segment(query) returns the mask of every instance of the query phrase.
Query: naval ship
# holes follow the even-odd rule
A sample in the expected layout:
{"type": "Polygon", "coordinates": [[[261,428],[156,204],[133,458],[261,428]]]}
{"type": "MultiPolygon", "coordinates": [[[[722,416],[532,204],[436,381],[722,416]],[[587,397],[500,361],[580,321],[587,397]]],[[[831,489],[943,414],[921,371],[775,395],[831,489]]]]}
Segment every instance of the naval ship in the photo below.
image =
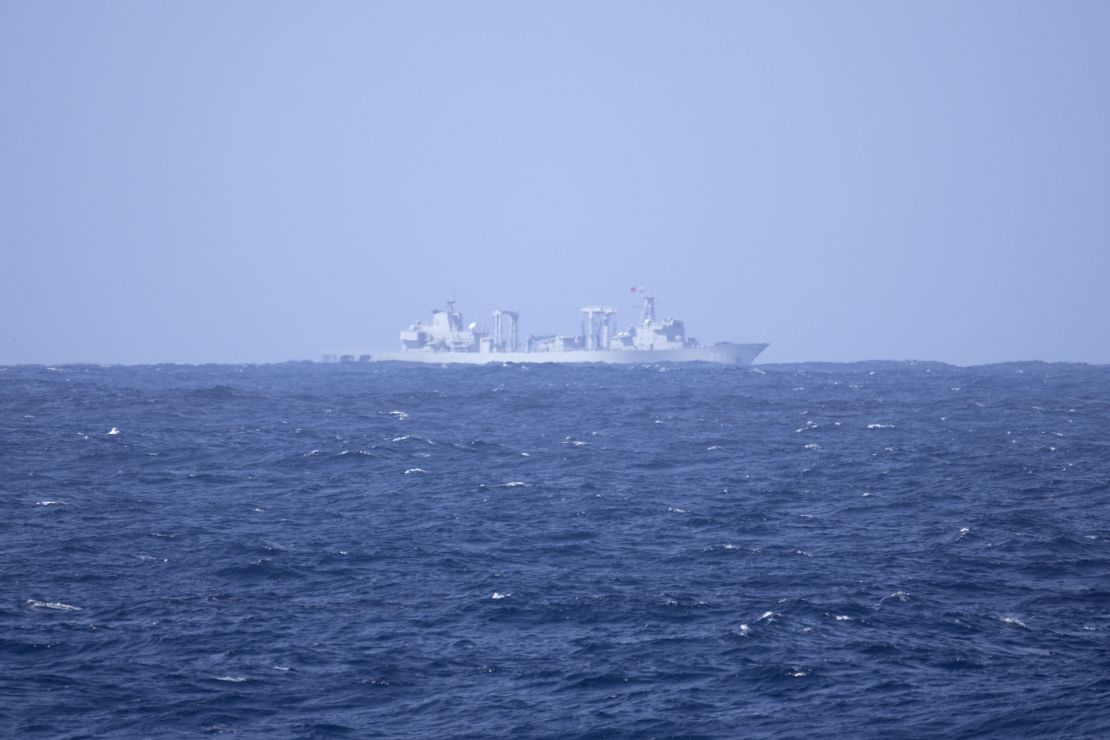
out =
{"type": "Polygon", "coordinates": [[[683,321],[671,318],[657,319],[654,298],[641,289],[632,289],[641,294],[640,322],[624,330],[616,330],[616,310],[607,306],[582,307],[582,332],[572,335],[528,336],[522,347],[518,334],[519,312],[494,308],[491,331],[485,331],[475,322],[465,323],[453,300],[446,301],[446,309],[435,309],[430,324],[416,322],[400,333],[400,350],[389,352],[324,354],[323,362],[366,362],[389,361],[465,364],[506,363],[606,363],[632,364],[647,362],[704,362],[748,366],[768,345],[764,343],[739,344],[730,342],[702,345],[687,335],[683,321]]]}

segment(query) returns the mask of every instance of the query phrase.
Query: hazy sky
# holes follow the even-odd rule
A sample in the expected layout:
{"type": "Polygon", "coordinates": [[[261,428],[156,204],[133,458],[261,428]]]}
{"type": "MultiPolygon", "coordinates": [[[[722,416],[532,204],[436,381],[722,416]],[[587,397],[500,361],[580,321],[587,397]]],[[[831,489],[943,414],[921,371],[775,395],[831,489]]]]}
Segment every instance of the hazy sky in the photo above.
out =
{"type": "Polygon", "coordinates": [[[842,2],[192,2],[0,2],[0,363],[272,361],[311,358],[333,349],[394,349],[398,331],[455,292],[467,320],[487,321],[494,306],[519,309],[523,334],[576,331],[582,304],[614,304],[621,325],[634,319],[633,285],[646,285],[698,340],[770,341],[764,361],[928,358],[961,364],[1021,359],[1110,361],[1110,2],[842,2]]]}

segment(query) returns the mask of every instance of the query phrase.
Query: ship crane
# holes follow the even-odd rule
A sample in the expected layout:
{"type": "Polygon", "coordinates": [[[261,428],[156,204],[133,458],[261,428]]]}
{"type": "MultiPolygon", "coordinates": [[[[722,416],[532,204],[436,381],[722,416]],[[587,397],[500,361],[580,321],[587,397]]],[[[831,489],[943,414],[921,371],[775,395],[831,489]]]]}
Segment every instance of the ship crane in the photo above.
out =
{"type": "Polygon", "coordinates": [[[514,352],[518,351],[518,325],[519,313],[515,311],[505,310],[499,308],[492,310],[493,324],[493,347],[496,352],[514,352]],[[508,333],[507,344],[503,332],[503,323],[508,323],[508,333]]]}
{"type": "Polygon", "coordinates": [[[581,312],[585,318],[585,350],[610,350],[613,333],[614,317],[617,313],[615,309],[607,306],[591,306],[582,308],[581,312]]]}

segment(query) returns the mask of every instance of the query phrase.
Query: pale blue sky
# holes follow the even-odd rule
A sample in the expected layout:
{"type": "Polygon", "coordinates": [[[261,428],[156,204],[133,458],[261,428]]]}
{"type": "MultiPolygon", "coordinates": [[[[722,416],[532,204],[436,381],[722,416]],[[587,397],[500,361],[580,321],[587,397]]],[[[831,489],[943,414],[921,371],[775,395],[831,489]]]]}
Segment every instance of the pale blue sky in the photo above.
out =
{"type": "Polygon", "coordinates": [[[1,2],[0,7],[0,363],[271,361],[315,357],[329,349],[393,349],[400,329],[454,292],[468,320],[485,321],[492,307],[518,308],[524,334],[577,330],[580,305],[615,304],[622,324],[633,320],[632,285],[646,284],[699,340],[770,341],[764,361],[928,358],[961,364],[1026,359],[1110,362],[1110,3],[1104,2],[366,2],[1,2]]]}

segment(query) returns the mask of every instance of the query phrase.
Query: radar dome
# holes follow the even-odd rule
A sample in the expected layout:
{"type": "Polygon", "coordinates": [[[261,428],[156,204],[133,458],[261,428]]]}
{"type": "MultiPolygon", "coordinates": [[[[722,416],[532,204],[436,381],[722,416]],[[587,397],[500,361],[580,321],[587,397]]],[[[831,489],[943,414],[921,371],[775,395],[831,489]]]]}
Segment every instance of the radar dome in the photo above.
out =
{"type": "Polygon", "coordinates": [[[476,331],[478,328],[478,323],[476,322],[471,322],[468,326],[468,330],[472,331],[476,331]]]}

